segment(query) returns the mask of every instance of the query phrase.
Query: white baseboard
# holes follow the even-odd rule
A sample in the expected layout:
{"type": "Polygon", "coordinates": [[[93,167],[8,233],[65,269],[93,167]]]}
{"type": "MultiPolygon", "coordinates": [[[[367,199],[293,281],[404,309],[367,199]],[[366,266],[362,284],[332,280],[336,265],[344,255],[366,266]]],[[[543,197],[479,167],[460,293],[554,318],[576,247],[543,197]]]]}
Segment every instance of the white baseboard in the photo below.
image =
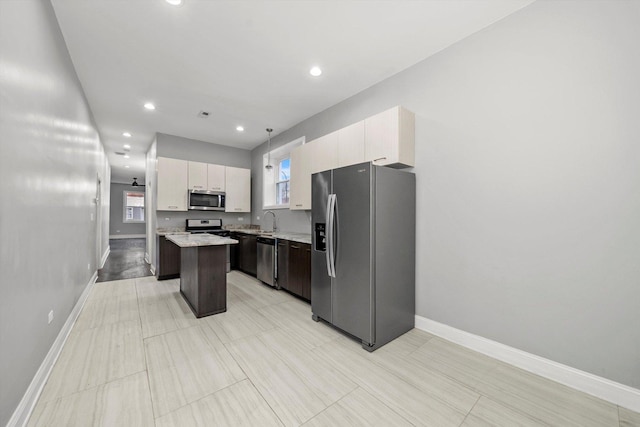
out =
{"type": "Polygon", "coordinates": [[[110,253],[110,246],[107,246],[107,248],[101,259],[99,269],[101,269],[103,268],[110,253]]]}
{"type": "Polygon", "coordinates": [[[54,366],[71,331],[98,276],[97,270],[95,271],[85,289],[76,303],[42,363],[35,375],[8,423],[6,427],[22,427],[26,425],[32,412],[54,366]]]}
{"type": "Polygon", "coordinates": [[[145,262],[149,264],[151,264],[149,260],[149,254],[146,252],[145,251],[144,258],[145,262]]]}
{"type": "Polygon", "coordinates": [[[156,269],[154,265],[152,264],[150,264],[150,270],[153,276],[154,275],[156,274],[156,269]]]}
{"type": "Polygon", "coordinates": [[[109,239],[119,239],[138,238],[146,238],[146,235],[144,234],[123,234],[121,235],[111,235],[110,234],[109,239]]]}
{"type": "Polygon", "coordinates": [[[532,354],[435,321],[415,315],[415,327],[470,349],[573,388],[636,412],[640,412],[640,390],[546,359],[532,354]]]}

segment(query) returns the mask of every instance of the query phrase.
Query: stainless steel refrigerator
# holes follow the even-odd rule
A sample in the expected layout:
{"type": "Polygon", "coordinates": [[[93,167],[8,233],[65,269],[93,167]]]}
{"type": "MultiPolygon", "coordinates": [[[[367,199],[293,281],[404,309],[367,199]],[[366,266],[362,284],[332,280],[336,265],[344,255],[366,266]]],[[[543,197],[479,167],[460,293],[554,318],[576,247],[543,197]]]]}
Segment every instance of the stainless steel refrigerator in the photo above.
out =
{"type": "Polygon", "coordinates": [[[372,351],[401,335],[414,327],[415,311],[415,174],[365,163],[317,173],[312,175],[312,260],[311,301],[314,321],[322,319],[362,341],[363,348],[372,351]]]}

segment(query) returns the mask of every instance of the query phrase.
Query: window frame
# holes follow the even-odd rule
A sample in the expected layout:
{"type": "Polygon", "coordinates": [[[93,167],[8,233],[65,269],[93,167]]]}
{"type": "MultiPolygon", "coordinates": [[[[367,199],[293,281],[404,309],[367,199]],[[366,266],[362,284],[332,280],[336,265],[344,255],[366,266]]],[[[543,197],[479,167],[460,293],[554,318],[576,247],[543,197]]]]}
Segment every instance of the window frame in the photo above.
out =
{"type": "MultiPolygon", "coordinates": [[[[145,223],[145,216],[144,211],[146,208],[146,195],[144,191],[127,190],[123,190],[123,209],[122,207],[123,215],[123,223],[130,224],[145,223]],[[130,193],[142,194],[143,206],[142,205],[143,210],[143,220],[129,219],[127,217],[127,212],[129,207],[127,203],[127,195],[130,193]]],[[[134,206],[130,207],[133,208],[134,206]]]]}
{"type": "Polygon", "coordinates": [[[290,203],[282,204],[277,204],[278,196],[278,183],[289,182],[289,196],[291,185],[291,151],[306,142],[304,136],[271,150],[270,160],[272,165],[276,165],[270,170],[265,169],[269,156],[269,152],[263,153],[263,172],[262,176],[263,180],[262,205],[263,210],[280,209],[289,209],[290,203]],[[284,159],[289,159],[289,179],[285,180],[280,180],[280,164],[284,159]],[[265,203],[269,201],[273,203],[265,203]]]}

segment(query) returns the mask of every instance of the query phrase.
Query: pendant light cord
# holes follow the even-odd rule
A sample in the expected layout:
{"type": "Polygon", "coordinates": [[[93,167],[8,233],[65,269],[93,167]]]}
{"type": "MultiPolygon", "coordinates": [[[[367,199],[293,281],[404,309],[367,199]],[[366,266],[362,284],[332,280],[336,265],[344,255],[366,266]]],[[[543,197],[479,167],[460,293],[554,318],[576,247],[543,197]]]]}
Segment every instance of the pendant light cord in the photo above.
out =
{"type": "Polygon", "coordinates": [[[271,148],[270,149],[271,140],[270,142],[271,136],[271,132],[274,130],[270,128],[265,129],[268,133],[268,161],[266,166],[264,167],[268,170],[272,169],[272,165],[270,163],[270,156],[271,148]]]}

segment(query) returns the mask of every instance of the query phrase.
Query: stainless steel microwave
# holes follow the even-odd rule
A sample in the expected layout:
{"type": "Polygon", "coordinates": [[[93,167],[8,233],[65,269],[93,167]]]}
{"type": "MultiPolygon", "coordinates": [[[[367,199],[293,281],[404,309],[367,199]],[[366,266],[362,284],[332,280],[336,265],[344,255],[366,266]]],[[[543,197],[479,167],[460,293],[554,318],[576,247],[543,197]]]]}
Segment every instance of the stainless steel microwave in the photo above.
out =
{"type": "Polygon", "coordinates": [[[225,211],[225,193],[221,192],[194,190],[189,191],[189,210],[204,210],[225,211]]]}

